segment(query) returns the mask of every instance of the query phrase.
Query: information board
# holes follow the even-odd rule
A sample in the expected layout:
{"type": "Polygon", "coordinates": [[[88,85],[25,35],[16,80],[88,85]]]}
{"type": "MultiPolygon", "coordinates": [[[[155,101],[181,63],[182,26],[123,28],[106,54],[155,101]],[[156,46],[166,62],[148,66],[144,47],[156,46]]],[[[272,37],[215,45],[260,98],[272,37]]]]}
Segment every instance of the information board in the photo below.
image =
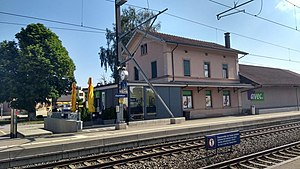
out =
{"type": "Polygon", "coordinates": [[[205,141],[206,149],[209,150],[223,147],[230,146],[237,144],[240,144],[240,131],[232,131],[234,132],[217,133],[219,134],[207,135],[205,137],[205,141]]]}

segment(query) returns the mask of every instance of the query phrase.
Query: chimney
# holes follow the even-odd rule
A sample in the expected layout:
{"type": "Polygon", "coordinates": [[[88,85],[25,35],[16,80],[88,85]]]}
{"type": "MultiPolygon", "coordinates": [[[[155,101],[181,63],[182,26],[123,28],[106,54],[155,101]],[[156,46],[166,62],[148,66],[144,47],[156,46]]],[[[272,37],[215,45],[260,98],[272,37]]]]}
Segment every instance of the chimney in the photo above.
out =
{"type": "Polygon", "coordinates": [[[225,38],[225,48],[230,48],[230,34],[231,33],[227,32],[225,34],[224,32],[225,38]]]}

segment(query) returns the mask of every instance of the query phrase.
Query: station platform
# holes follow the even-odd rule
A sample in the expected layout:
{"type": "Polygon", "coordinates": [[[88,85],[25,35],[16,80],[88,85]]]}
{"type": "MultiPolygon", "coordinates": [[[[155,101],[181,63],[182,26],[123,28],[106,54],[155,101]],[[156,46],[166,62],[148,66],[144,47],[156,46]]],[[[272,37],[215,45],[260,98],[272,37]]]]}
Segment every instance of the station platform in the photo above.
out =
{"type": "MultiPolygon", "coordinates": [[[[240,129],[246,129],[247,126],[253,128],[272,123],[277,124],[281,123],[284,121],[295,121],[300,119],[300,111],[295,111],[291,112],[285,112],[256,115],[238,116],[231,116],[193,120],[185,121],[179,124],[155,125],[130,126],[126,129],[122,130],[115,130],[115,126],[110,126],[85,129],[76,133],[55,134],[38,137],[30,137],[10,139],[9,138],[0,140],[0,168],[2,168],[1,163],[6,165],[10,162],[9,166],[17,166],[18,161],[17,159],[25,157],[29,159],[38,156],[42,158],[46,154],[54,154],[52,158],[48,157],[44,159],[44,161],[59,160],[54,158],[66,158],[89,154],[123,149],[125,148],[141,146],[149,144],[153,144],[161,142],[166,142],[174,140],[192,138],[206,134],[216,133],[240,129]],[[60,153],[64,155],[58,156],[57,153],[60,153]],[[76,152],[73,150],[79,150],[76,152]]],[[[37,128],[41,128],[40,124],[37,128]]],[[[33,126],[32,130],[35,130],[33,126]]]]}

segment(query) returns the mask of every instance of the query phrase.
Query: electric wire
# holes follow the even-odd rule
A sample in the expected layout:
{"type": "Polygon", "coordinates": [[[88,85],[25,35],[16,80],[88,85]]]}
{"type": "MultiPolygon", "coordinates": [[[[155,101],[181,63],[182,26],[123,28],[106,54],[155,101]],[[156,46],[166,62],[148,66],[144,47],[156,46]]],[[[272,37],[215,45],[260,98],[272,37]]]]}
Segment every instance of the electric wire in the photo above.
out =
{"type": "MultiPolygon", "coordinates": [[[[101,33],[103,34],[107,32],[103,31],[96,31],[84,30],[76,29],[68,28],[54,27],[51,26],[47,28],[56,29],[64,30],[75,31],[81,32],[94,33],[101,33]]],[[[10,22],[0,21],[0,24],[5,24],[14,25],[23,26],[27,26],[27,24],[17,23],[10,22]]]]}
{"type": "MultiPolygon", "coordinates": [[[[290,26],[277,22],[263,17],[252,14],[248,12],[244,11],[243,13],[247,14],[247,15],[255,17],[260,19],[274,24],[280,26],[293,30],[300,32],[300,30],[294,28],[290,26]]],[[[221,3],[213,0],[208,0],[212,2],[228,8],[232,8],[232,7],[221,3]]],[[[237,10],[239,9],[234,9],[237,10]]]]}
{"type": "Polygon", "coordinates": [[[25,18],[38,20],[50,22],[55,23],[62,24],[66,25],[79,27],[91,29],[96,30],[105,31],[107,30],[103,29],[87,26],[80,25],[72,23],[65,22],[54,20],[53,20],[42,18],[30,16],[17,14],[6,12],[0,11],[0,14],[8,15],[13,16],[25,18]]]}
{"type": "Polygon", "coordinates": [[[247,55],[257,57],[263,58],[275,60],[284,61],[288,62],[299,63],[300,65],[300,61],[296,60],[286,59],[279,58],[268,56],[256,54],[254,54],[251,53],[247,55]]]}
{"type": "MultiPolygon", "coordinates": [[[[248,39],[259,42],[267,44],[273,46],[278,47],[280,48],[289,50],[300,53],[300,50],[291,48],[284,46],[273,43],[258,39],[248,36],[240,34],[235,32],[227,31],[223,29],[212,26],[196,21],[186,18],[176,15],[166,12],[164,12],[163,15],[166,15],[179,19],[189,22],[206,27],[214,30],[215,31],[229,32],[234,35],[248,39]]],[[[123,5],[125,5],[141,9],[146,9],[145,7],[137,6],[138,5],[128,4],[127,3],[123,5]]],[[[159,10],[149,8],[149,10],[156,12],[159,12],[159,10]]],[[[115,2],[111,0],[106,0],[104,1],[111,2],[115,2]]]]}
{"type": "Polygon", "coordinates": [[[260,11],[254,16],[258,16],[262,11],[263,7],[263,0],[261,0],[261,4],[260,11]]]}
{"type": "MultiPolygon", "coordinates": [[[[106,33],[106,29],[95,28],[87,26],[83,26],[76,24],[66,22],[58,21],[47,19],[29,16],[22,15],[16,14],[0,11],[0,14],[4,14],[14,16],[26,18],[41,20],[51,22],[63,24],[73,26],[81,27],[98,30],[102,31],[102,32],[83,30],[64,28],[54,27],[50,27],[48,28],[67,30],[96,33],[106,33]]],[[[212,26],[196,21],[169,13],[163,13],[172,17],[173,17],[193,23],[206,27],[216,30],[219,30],[224,32],[228,32],[229,31],[212,26]]],[[[233,32],[229,32],[235,35],[249,39],[263,43],[282,48],[294,51],[300,53],[300,50],[290,48],[280,45],[265,41],[250,37],[237,33],[233,32]]],[[[288,59],[284,59],[267,56],[254,54],[247,54],[252,56],[264,58],[276,60],[293,62],[298,63],[300,63],[300,61],[292,60],[288,59]]],[[[19,25],[27,25],[25,24],[7,22],[0,21],[0,23],[4,24],[19,25]]],[[[124,5],[131,6],[137,8],[145,9],[146,8],[135,5],[130,4],[126,4],[124,5]]],[[[229,6],[216,2],[212,0],[209,0],[209,1],[217,3],[224,6],[229,7],[229,6]]],[[[149,10],[159,12],[159,10],[152,9],[148,8],[149,10]]],[[[109,0],[105,0],[109,2],[113,2],[115,1],[109,0]]],[[[255,15],[251,14],[249,14],[253,16],[255,15]]],[[[255,16],[259,18],[261,17],[257,16],[255,16]]],[[[290,27],[285,25],[285,26],[290,28],[290,27]]],[[[294,28],[291,29],[295,30],[294,28]]],[[[276,21],[271,21],[274,22],[276,21]]]]}
{"type": "Polygon", "coordinates": [[[293,5],[298,8],[300,8],[299,6],[294,3],[293,3],[288,0],[284,0],[287,2],[293,5]]]}

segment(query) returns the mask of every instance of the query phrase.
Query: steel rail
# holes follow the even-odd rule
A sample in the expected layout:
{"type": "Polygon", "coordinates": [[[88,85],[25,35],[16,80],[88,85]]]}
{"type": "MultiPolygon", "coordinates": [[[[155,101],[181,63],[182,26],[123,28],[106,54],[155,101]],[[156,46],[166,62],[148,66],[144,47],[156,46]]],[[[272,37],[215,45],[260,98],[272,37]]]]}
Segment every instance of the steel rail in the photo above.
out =
{"type": "MultiPolygon", "coordinates": [[[[177,146],[181,144],[189,143],[193,143],[197,141],[203,142],[203,144],[199,144],[194,147],[192,147],[186,146],[190,148],[188,149],[195,148],[204,148],[204,138],[195,138],[191,139],[176,141],[168,143],[159,144],[150,146],[140,147],[126,150],[100,154],[91,156],[88,156],[80,158],[64,160],[52,163],[38,165],[25,167],[23,168],[47,168],[67,166],[72,164],[73,165],[81,163],[84,163],[88,161],[97,160],[107,158],[114,156],[118,156],[131,153],[145,151],[151,151],[152,149],[170,146],[177,146]]],[[[271,134],[272,134],[284,131],[288,131],[300,128],[300,123],[293,122],[291,123],[281,125],[277,125],[266,127],[242,131],[242,133],[241,139],[243,139],[251,137],[257,137],[262,135],[271,134]],[[243,134],[243,133],[247,133],[245,132],[250,132],[250,134],[243,134]],[[251,132],[260,131],[255,133],[251,133],[251,132]]],[[[168,154],[172,153],[176,151],[178,152],[183,151],[185,150],[185,146],[181,148],[174,149],[174,150],[170,149],[170,152],[166,151],[157,152],[157,154],[151,153],[139,157],[139,156],[134,157],[130,158],[124,158],[124,159],[108,162],[107,165],[103,163],[98,165],[101,166],[108,166],[113,164],[117,164],[117,161],[122,164],[127,160],[128,161],[136,161],[136,159],[142,159],[152,157],[159,156],[162,154],[168,154]]],[[[90,166],[83,166],[86,167],[93,167],[92,165],[90,166]]]]}
{"type": "MultiPolygon", "coordinates": [[[[300,146],[300,141],[296,141],[298,142],[295,142],[281,146],[269,149],[255,153],[240,157],[229,160],[214,164],[207,166],[201,168],[204,169],[210,169],[221,168],[225,168],[229,166],[232,166],[236,164],[240,164],[247,161],[256,159],[262,157],[266,155],[275,154],[273,153],[279,152],[283,150],[285,150],[296,146],[300,146]]],[[[281,162],[284,161],[291,159],[291,158],[285,160],[281,160],[281,162]]],[[[272,162],[274,162],[275,160],[272,162]]],[[[279,163],[278,161],[277,163],[279,163]]],[[[244,163],[243,165],[245,165],[244,163]]]]}

